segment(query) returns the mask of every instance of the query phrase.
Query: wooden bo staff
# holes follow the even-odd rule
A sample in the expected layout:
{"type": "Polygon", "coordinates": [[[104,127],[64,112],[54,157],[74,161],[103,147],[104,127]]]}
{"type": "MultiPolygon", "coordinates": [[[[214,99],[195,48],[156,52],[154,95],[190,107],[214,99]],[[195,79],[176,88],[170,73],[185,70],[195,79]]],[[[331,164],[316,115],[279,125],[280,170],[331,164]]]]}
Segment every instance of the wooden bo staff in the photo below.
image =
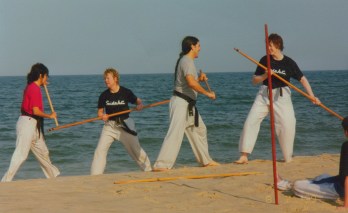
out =
{"type": "MultiPolygon", "coordinates": [[[[286,84],[291,88],[295,90],[313,102],[316,100],[310,96],[306,93],[301,90],[289,82],[282,78],[282,77],[275,73],[272,73],[273,77],[274,76],[286,84]]],[[[254,63],[262,68],[267,72],[267,67],[261,64],[257,61],[244,53],[237,48],[234,48],[234,50],[242,55],[254,63]]],[[[318,105],[327,111],[331,114],[335,116],[341,120],[343,120],[343,117],[338,114],[327,107],[321,103],[318,105]]]]}
{"type": "MultiPolygon", "coordinates": [[[[51,99],[46,85],[44,85],[44,87],[47,97],[50,107],[52,112],[55,112],[53,107],[51,99]]],[[[54,118],[56,126],[59,126],[57,118],[54,118]]]]}
{"type": "MultiPolygon", "coordinates": [[[[207,81],[208,80],[204,80],[209,92],[211,92],[210,86],[209,85],[207,81]]],[[[201,69],[200,72],[201,75],[203,73],[201,69]]]]}
{"type": "MultiPolygon", "coordinates": [[[[48,131],[52,131],[70,127],[79,125],[90,122],[103,119],[100,117],[94,117],[96,118],[92,118],[76,122],[60,126],[49,129],[48,131]]],[[[148,108],[149,108],[164,104],[169,103],[170,100],[163,100],[165,101],[158,102],[144,106],[143,109],[148,108]]],[[[119,115],[129,113],[136,110],[136,108],[131,108],[133,109],[126,110],[119,112],[111,114],[109,114],[109,117],[113,117],[119,115]]]]}
{"type": "Polygon", "coordinates": [[[154,178],[145,179],[131,180],[127,180],[115,181],[114,184],[122,184],[135,183],[150,182],[154,182],[167,181],[183,179],[195,179],[214,178],[226,177],[237,176],[245,176],[250,175],[263,174],[260,172],[242,172],[238,173],[220,174],[198,175],[194,176],[182,176],[172,177],[154,178]]]}

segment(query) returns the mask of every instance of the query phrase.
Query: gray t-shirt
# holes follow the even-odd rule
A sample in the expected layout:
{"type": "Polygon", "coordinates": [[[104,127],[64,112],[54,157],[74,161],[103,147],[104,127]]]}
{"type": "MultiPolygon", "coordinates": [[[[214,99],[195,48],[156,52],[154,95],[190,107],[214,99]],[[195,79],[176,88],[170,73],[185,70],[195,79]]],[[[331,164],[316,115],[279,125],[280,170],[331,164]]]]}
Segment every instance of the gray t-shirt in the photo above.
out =
{"type": "Polygon", "coordinates": [[[177,74],[174,89],[179,92],[184,94],[195,100],[196,100],[197,96],[197,92],[190,88],[188,85],[185,77],[189,74],[193,76],[197,80],[198,76],[195,65],[194,64],[194,60],[185,55],[186,56],[183,56],[179,62],[177,70],[177,74]]]}

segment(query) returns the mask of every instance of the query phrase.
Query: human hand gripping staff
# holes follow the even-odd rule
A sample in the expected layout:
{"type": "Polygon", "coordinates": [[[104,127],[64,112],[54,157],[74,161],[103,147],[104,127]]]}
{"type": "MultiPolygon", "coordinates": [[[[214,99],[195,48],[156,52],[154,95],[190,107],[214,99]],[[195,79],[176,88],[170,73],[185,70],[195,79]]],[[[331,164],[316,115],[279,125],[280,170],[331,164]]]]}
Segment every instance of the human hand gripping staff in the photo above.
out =
{"type": "Polygon", "coordinates": [[[207,78],[205,73],[202,72],[202,70],[200,70],[200,75],[199,79],[200,81],[204,81],[207,87],[209,92],[211,92],[211,89],[208,83],[208,78],[207,78]]]}
{"type": "Polygon", "coordinates": [[[209,98],[213,100],[217,99],[216,98],[216,95],[214,91],[212,91],[208,83],[208,79],[206,74],[201,71],[203,70],[200,70],[200,74],[199,79],[200,82],[205,82],[206,86],[208,90],[208,93],[206,94],[205,95],[209,98]]]}
{"type": "MultiPolygon", "coordinates": [[[[47,81],[46,84],[43,85],[46,93],[47,97],[51,110],[51,112],[55,114],[55,113],[51,99],[47,88],[47,81]]],[[[59,126],[58,122],[57,117],[54,117],[55,122],[56,126],[59,126]]]]}

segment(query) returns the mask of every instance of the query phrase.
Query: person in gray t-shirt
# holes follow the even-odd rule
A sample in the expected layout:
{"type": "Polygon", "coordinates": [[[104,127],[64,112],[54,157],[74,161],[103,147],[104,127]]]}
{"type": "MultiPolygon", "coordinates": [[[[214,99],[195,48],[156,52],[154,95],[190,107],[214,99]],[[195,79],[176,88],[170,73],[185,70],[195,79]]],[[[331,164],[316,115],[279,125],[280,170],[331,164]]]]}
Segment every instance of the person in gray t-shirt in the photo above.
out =
{"type": "Polygon", "coordinates": [[[199,78],[194,63],[194,59],[198,57],[200,50],[200,44],[198,39],[191,36],[186,36],[182,42],[182,51],[176,65],[175,72],[174,89],[174,93],[170,101],[170,123],[168,131],[163,143],[159,154],[152,171],[164,171],[172,168],[175,163],[185,133],[186,134],[198,163],[203,166],[212,166],[219,165],[217,162],[213,161],[208,152],[207,130],[205,125],[195,106],[198,92],[214,100],[216,97],[214,92],[205,90],[199,83],[199,81],[206,81],[207,79],[206,75],[202,73],[199,78]]]}

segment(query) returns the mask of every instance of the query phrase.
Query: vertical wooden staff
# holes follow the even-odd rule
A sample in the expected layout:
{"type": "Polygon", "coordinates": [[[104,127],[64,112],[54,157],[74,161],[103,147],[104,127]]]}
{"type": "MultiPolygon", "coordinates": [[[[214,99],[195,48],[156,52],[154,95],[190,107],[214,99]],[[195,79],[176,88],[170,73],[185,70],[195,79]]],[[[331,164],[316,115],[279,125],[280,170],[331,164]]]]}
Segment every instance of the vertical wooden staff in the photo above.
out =
{"type": "MultiPolygon", "coordinates": [[[[52,112],[54,112],[54,110],[50,97],[48,90],[46,85],[44,85],[44,87],[47,97],[50,107],[52,112]]],[[[56,125],[57,126],[59,126],[57,118],[54,118],[56,125]]]]}
{"type": "MultiPolygon", "coordinates": [[[[207,81],[208,80],[204,80],[209,92],[211,92],[210,86],[209,85],[207,81]]],[[[202,74],[202,70],[200,70],[200,76],[202,74]]]]}
{"type": "Polygon", "coordinates": [[[266,44],[267,64],[268,84],[269,97],[270,105],[270,115],[271,135],[272,152],[273,168],[273,174],[274,188],[275,204],[278,205],[278,198],[277,179],[276,158],[276,152],[275,135],[274,131],[275,127],[274,126],[274,112],[273,105],[272,86],[272,77],[270,61],[269,43],[268,38],[268,28],[266,23],[265,25],[265,36],[266,44]]]}

